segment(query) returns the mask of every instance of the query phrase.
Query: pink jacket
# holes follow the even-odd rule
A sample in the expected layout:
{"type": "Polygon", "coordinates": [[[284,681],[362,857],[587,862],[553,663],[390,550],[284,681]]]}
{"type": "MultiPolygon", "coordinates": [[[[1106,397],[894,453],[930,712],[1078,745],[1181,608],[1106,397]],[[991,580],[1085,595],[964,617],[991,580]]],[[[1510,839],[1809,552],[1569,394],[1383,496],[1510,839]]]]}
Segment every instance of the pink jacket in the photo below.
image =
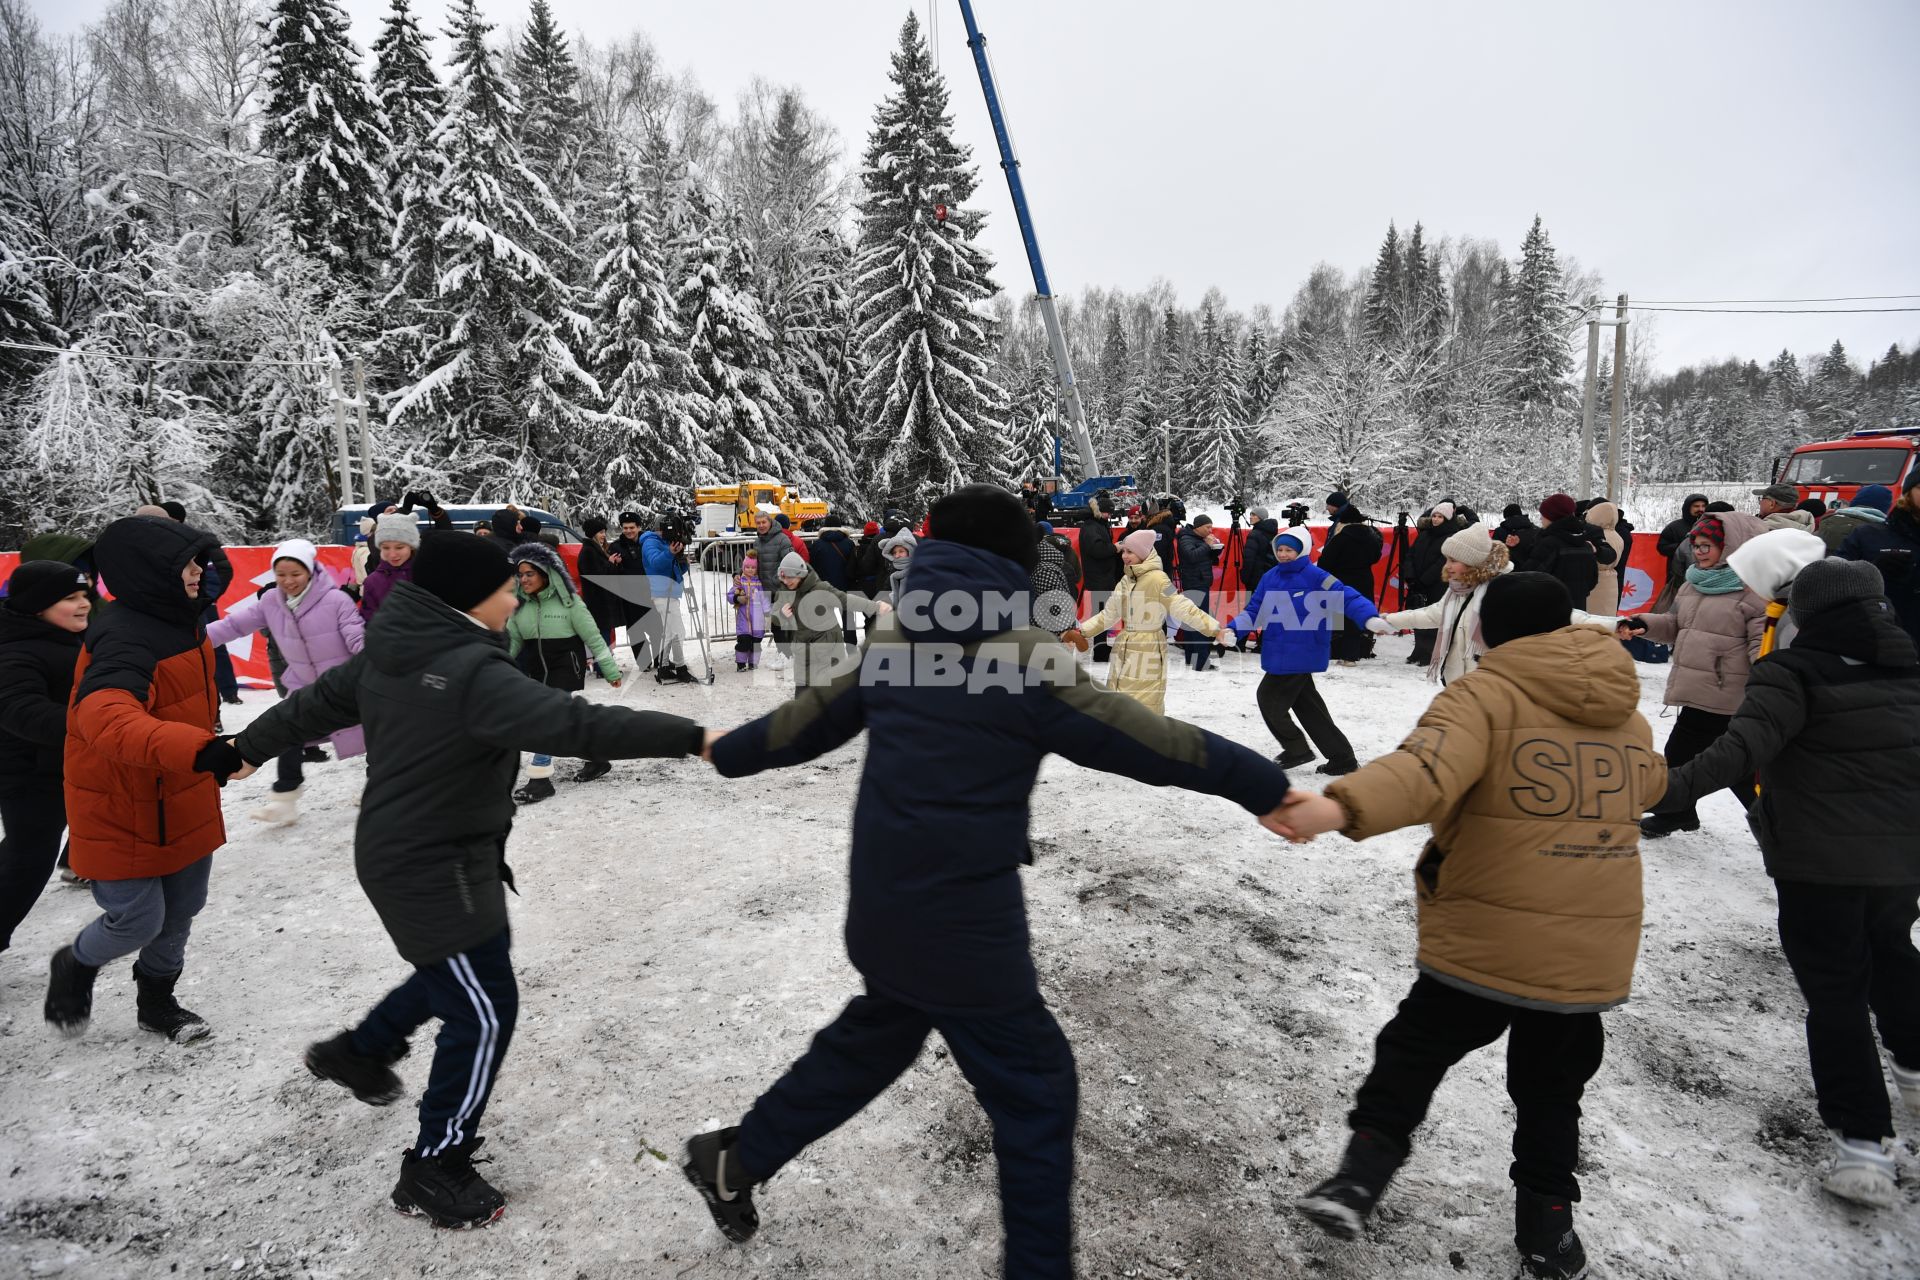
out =
{"type": "MultiPolygon", "coordinates": [[[[327,670],[343,664],[364,648],[364,623],[353,600],[340,589],[324,567],[318,568],[297,609],[289,609],[287,595],[276,586],[217,620],[208,629],[208,640],[216,647],[266,628],[288,664],[282,682],[290,693],[314,683],[327,670]]],[[[358,725],[332,735],[332,741],[342,758],[364,752],[364,733],[358,725]]]]}

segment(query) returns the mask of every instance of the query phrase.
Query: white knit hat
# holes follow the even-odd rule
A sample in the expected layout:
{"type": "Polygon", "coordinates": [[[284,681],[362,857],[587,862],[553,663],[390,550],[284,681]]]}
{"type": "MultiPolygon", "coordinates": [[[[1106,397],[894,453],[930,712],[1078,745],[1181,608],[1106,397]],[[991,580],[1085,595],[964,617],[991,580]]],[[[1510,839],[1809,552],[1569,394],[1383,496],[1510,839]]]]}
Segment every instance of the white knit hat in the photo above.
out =
{"type": "Polygon", "coordinates": [[[1447,537],[1441,544],[1443,556],[1474,568],[1483,567],[1491,555],[1494,544],[1492,540],[1493,531],[1484,523],[1477,523],[1447,537]]]}
{"type": "Polygon", "coordinates": [[[317,549],[314,543],[308,539],[296,538],[282,542],[275,548],[272,558],[273,564],[283,559],[291,559],[303,565],[310,573],[314,571],[317,561],[317,549]]]}
{"type": "Polygon", "coordinates": [[[1726,563],[1746,586],[1767,600],[1784,598],[1790,585],[1809,564],[1825,558],[1827,551],[1824,541],[1812,533],[1796,528],[1779,528],[1749,539],[1727,556],[1726,563]]]}
{"type": "Polygon", "coordinates": [[[778,565],[778,575],[784,578],[804,578],[808,571],[807,562],[795,552],[787,552],[778,565]]]}
{"type": "Polygon", "coordinates": [[[412,515],[390,513],[379,516],[376,521],[374,533],[371,540],[377,545],[387,542],[399,542],[417,550],[420,544],[419,525],[412,515]]]}

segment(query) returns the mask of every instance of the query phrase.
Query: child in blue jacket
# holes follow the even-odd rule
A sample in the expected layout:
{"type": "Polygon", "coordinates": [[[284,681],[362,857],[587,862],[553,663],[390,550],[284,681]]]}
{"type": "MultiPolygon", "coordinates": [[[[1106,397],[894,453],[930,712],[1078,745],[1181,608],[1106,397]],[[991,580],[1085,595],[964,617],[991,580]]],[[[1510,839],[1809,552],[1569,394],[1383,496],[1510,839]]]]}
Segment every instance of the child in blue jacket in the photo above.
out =
{"type": "Polygon", "coordinates": [[[1342,776],[1358,768],[1351,744],[1334,722],[1312,678],[1328,669],[1332,637],[1343,617],[1364,625],[1378,614],[1371,600],[1318,567],[1310,557],[1311,541],[1306,529],[1287,529],[1272,540],[1276,563],[1257,583],[1246,609],[1228,624],[1239,637],[1257,631],[1261,634],[1261,665],[1265,674],[1257,692],[1259,710],[1283,750],[1278,762],[1286,769],[1302,766],[1316,758],[1308,738],[1325,758],[1317,773],[1342,776]]]}

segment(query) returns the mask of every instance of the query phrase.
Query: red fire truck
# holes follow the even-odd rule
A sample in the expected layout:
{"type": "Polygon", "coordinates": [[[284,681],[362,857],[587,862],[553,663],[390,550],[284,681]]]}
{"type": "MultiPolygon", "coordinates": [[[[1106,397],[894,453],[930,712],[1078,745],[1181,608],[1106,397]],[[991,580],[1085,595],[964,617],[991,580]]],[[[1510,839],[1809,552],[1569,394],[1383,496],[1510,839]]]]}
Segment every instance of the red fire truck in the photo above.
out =
{"type": "Polygon", "coordinates": [[[1920,424],[1859,430],[1839,439],[1813,442],[1797,446],[1782,464],[1776,462],[1774,482],[1795,485],[1803,499],[1812,498],[1823,500],[1830,509],[1850,503],[1861,486],[1881,484],[1899,494],[1901,483],[1916,464],[1916,453],[1920,453],[1920,424]]]}

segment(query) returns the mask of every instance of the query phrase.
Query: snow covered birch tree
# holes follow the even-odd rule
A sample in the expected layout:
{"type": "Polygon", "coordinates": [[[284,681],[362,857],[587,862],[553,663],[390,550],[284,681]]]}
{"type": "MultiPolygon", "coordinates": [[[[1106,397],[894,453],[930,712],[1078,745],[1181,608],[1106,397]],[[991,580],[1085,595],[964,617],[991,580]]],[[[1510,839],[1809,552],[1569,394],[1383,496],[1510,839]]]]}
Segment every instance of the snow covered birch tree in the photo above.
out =
{"type": "Polygon", "coordinates": [[[918,512],[940,495],[999,465],[988,456],[1004,435],[1005,392],[991,379],[992,342],[988,324],[975,308],[993,294],[989,259],[974,243],[983,215],[962,207],[977,185],[969,149],[954,142],[945,81],[933,65],[916,18],[909,14],[892,60],[893,90],[879,106],[863,159],[854,288],[860,355],[866,369],[860,395],[861,453],[876,494],[918,512]]]}

